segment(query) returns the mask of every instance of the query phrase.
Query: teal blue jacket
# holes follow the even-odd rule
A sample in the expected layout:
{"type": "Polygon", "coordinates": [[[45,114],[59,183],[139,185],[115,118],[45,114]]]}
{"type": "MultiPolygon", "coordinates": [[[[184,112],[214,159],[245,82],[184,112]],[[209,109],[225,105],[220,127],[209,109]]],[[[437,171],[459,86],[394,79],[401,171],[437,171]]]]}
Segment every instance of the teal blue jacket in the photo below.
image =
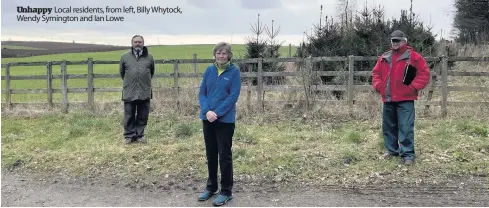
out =
{"type": "Polygon", "coordinates": [[[230,123],[236,123],[236,106],[241,90],[241,80],[239,67],[232,63],[224,70],[221,75],[218,75],[217,67],[213,64],[208,67],[204,73],[203,76],[199,91],[200,119],[207,120],[206,115],[208,111],[214,111],[217,115],[217,122],[230,123]]]}

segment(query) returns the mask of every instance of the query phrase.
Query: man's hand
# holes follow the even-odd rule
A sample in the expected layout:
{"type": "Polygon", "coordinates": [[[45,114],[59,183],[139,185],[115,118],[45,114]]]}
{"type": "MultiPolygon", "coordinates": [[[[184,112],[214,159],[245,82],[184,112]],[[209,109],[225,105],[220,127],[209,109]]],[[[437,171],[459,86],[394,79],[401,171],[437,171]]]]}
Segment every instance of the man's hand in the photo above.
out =
{"type": "Polygon", "coordinates": [[[207,117],[208,121],[213,122],[216,120],[217,120],[217,116],[215,112],[211,111],[208,111],[206,115],[206,119],[207,117]]]}
{"type": "Polygon", "coordinates": [[[379,94],[380,94],[380,90],[378,88],[374,87],[373,86],[374,91],[379,94]]]}

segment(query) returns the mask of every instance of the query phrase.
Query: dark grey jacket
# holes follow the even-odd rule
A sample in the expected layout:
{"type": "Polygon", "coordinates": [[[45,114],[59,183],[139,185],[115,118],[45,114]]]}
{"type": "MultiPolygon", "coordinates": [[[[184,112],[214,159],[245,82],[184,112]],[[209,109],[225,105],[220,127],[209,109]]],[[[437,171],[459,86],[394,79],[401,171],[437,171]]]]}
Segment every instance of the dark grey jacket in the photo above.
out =
{"type": "Polygon", "coordinates": [[[121,56],[120,65],[120,75],[123,81],[122,101],[147,100],[152,99],[152,80],[155,70],[155,65],[153,56],[149,53],[147,48],[143,47],[142,55],[137,59],[132,50],[132,49],[125,53],[121,56]]]}

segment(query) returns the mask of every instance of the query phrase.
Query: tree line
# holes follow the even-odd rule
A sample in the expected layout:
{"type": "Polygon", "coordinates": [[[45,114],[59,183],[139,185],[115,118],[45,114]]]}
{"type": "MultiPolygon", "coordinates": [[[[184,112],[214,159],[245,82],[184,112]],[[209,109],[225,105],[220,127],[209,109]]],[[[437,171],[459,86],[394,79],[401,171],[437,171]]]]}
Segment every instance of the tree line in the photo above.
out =
{"type": "MultiPolygon", "coordinates": [[[[436,56],[449,53],[445,47],[445,40],[436,41],[436,35],[432,31],[432,27],[422,22],[412,10],[413,0],[409,0],[412,7],[400,11],[399,18],[386,18],[384,8],[380,6],[371,8],[365,5],[362,9],[355,12],[349,0],[338,0],[340,13],[337,18],[322,14],[323,6],[319,8],[321,12],[318,23],[313,25],[312,33],[304,32],[305,39],[295,52],[295,57],[342,56],[379,56],[390,48],[389,35],[395,30],[402,30],[407,36],[409,45],[424,56],[436,56]]],[[[487,43],[489,36],[489,0],[456,0],[454,6],[456,10],[453,23],[456,35],[454,40],[462,44],[473,43],[477,44],[487,43]]],[[[280,57],[279,50],[282,43],[275,40],[281,28],[275,26],[273,20],[271,28],[264,25],[260,20],[259,14],[258,20],[251,28],[253,35],[248,38],[245,45],[246,49],[245,58],[275,58],[280,57]]],[[[314,70],[324,71],[347,70],[347,63],[337,62],[320,63],[314,64],[314,70]]],[[[334,76],[323,76],[320,81],[324,84],[334,84],[345,83],[342,77],[334,76]]],[[[355,70],[370,71],[376,62],[355,62],[355,70]]],[[[271,63],[263,66],[263,70],[268,72],[285,70],[283,64],[271,63]]],[[[283,77],[271,77],[263,81],[267,84],[276,84],[282,81],[283,77]]],[[[362,83],[368,82],[372,80],[359,77],[355,82],[362,83]]],[[[437,63],[429,62],[431,68],[437,63]]],[[[249,69],[241,67],[243,72],[249,69]]],[[[255,72],[257,67],[253,66],[255,72]]]]}

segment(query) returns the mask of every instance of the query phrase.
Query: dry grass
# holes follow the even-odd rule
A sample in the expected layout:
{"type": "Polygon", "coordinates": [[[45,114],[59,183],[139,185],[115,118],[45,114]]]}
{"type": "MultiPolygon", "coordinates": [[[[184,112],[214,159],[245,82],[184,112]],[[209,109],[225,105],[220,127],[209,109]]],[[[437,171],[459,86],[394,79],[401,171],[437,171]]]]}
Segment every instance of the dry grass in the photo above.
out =
{"type": "MultiPolygon", "coordinates": [[[[416,148],[419,163],[412,167],[399,166],[396,160],[383,161],[377,158],[384,151],[381,133],[380,109],[382,105],[356,106],[353,117],[348,114],[348,106],[333,104],[315,105],[309,113],[304,113],[304,103],[293,103],[291,107],[280,105],[267,105],[265,113],[260,115],[255,108],[247,109],[245,91],[238,104],[238,123],[233,144],[236,180],[259,180],[285,182],[310,182],[315,184],[352,186],[389,183],[430,184],[440,184],[458,177],[477,177],[489,175],[489,142],[489,118],[473,108],[450,110],[449,119],[439,119],[435,116],[425,117],[418,111],[416,125],[416,148]],[[479,119],[462,115],[479,114],[479,119]]],[[[198,115],[199,110],[195,91],[181,91],[178,107],[173,93],[159,94],[169,102],[154,99],[147,134],[149,144],[126,147],[122,144],[122,103],[117,103],[98,105],[95,114],[79,108],[68,114],[61,114],[54,111],[35,114],[30,110],[18,111],[17,115],[4,113],[2,132],[2,170],[17,168],[44,173],[106,178],[110,180],[137,181],[148,185],[164,177],[178,180],[190,177],[204,180],[206,171],[205,152],[198,115]]],[[[376,95],[364,94],[363,100],[377,99],[376,95]]]]}
{"type": "MultiPolygon", "coordinates": [[[[333,107],[322,112],[323,118],[311,119],[284,113],[258,115],[254,117],[239,117],[233,145],[236,179],[247,178],[281,181],[312,182],[318,184],[341,185],[356,185],[391,182],[418,184],[420,179],[425,183],[441,183],[454,177],[489,176],[489,161],[487,160],[489,152],[489,132],[488,120],[460,119],[433,119],[419,118],[416,123],[416,149],[418,156],[418,165],[411,167],[398,166],[396,160],[379,160],[378,156],[384,151],[378,116],[363,120],[349,119],[338,114],[339,108],[333,107]]],[[[175,112],[154,110],[151,115],[147,132],[148,144],[127,146],[122,145],[122,119],[121,106],[113,106],[114,111],[107,111],[103,114],[80,111],[67,114],[51,114],[32,116],[4,116],[2,132],[2,169],[6,170],[14,168],[49,173],[89,177],[114,178],[118,180],[136,180],[147,183],[167,175],[174,179],[182,179],[188,177],[205,179],[205,153],[201,130],[201,124],[195,115],[185,116],[175,112]]]]}
{"type": "MultiPolygon", "coordinates": [[[[489,91],[478,90],[469,92],[465,91],[453,91],[449,92],[448,101],[456,101],[489,102],[489,91]]],[[[472,87],[489,88],[489,77],[479,76],[481,77],[467,77],[449,76],[448,82],[450,83],[449,86],[463,86],[472,87]]],[[[489,62],[470,63],[472,62],[460,62],[451,70],[455,71],[470,72],[489,72],[489,62]]]]}

